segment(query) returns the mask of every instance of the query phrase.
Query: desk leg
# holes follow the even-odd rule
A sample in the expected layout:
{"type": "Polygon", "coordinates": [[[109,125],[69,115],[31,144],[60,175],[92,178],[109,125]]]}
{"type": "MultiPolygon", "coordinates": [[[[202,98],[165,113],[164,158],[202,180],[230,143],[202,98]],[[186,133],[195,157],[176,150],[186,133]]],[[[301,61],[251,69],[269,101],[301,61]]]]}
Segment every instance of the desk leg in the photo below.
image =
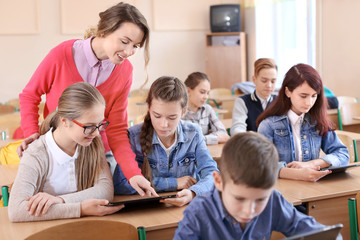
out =
{"type": "Polygon", "coordinates": [[[341,232],[343,239],[350,239],[349,215],[348,214],[348,199],[355,196],[355,194],[351,195],[340,197],[336,197],[328,199],[321,200],[308,202],[308,206],[307,207],[308,211],[308,215],[312,216],[320,223],[326,225],[333,225],[341,222],[344,226],[341,232]]]}

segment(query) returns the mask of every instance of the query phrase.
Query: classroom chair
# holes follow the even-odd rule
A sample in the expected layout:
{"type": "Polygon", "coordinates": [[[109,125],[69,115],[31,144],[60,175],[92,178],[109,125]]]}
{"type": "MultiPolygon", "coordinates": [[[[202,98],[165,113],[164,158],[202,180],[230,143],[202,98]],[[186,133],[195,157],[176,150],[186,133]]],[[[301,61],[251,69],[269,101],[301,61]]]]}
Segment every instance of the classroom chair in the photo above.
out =
{"type": "Polygon", "coordinates": [[[144,96],[138,96],[136,97],[129,97],[128,100],[127,112],[128,116],[128,127],[130,127],[136,124],[143,122],[143,121],[148,109],[146,101],[146,96],[144,99],[144,96]]]}
{"type": "Polygon", "coordinates": [[[129,97],[144,97],[146,100],[147,94],[148,96],[149,89],[139,88],[140,89],[131,90],[129,94],[129,97]]]}
{"type": "Polygon", "coordinates": [[[344,104],[338,109],[339,127],[340,130],[344,130],[354,132],[360,132],[360,103],[356,102],[357,103],[348,103],[344,104]],[[355,118],[359,118],[359,119],[355,119],[355,118]]]}
{"type": "Polygon", "coordinates": [[[338,101],[339,105],[339,109],[342,105],[350,103],[355,103],[359,102],[357,98],[356,97],[346,96],[337,96],[338,101]]]}
{"type": "Polygon", "coordinates": [[[9,105],[0,104],[0,115],[13,113],[16,112],[16,107],[9,105]]]}
{"type": "Polygon", "coordinates": [[[359,230],[360,228],[359,221],[358,221],[360,217],[359,215],[360,211],[359,212],[360,202],[360,192],[358,193],[357,193],[355,198],[349,198],[348,201],[349,220],[350,228],[350,232],[351,240],[359,240],[359,230]]]}
{"type": "Polygon", "coordinates": [[[13,113],[4,114],[0,114],[0,132],[5,131],[9,137],[11,140],[13,135],[13,134],[18,127],[20,127],[21,118],[20,113],[21,112],[11,112],[13,113]]]}
{"type": "Polygon", "coordinates": [[[80,240],[84,239],[89,240],[96,240],[100,239],[105,240],[110,240],[114,239],[123,240],[146,240],[145,230],[142,226],[137,228],[132,225],[127,223],[114,221],[104,220],[84,220],[82,221],[75,221],[62,224],[45,229],[39,232],[35,233],[25,239],[28,240],[64,240],[62,239],[80,240]]]}
{"type": "Polygon", "coordinates": [[[17,109],[18,112],[20,109],[20,102],[19,98],[13,98],[15,99],[11,99],[5,103],[8,105],[13,106],[17,109]]]}
{"type": "Polygon", "coordinates": [[[226,88],[214,88],[209,91],[209,95],[208,104],[209,104],[213,103],[217,108],[221,108],[220,105],[221,105],[221,101],[217,100],[220,98],[226,96],[231,96],[232,94],[231,90],[226,88]]]}
{"type": "Polygon", "coordinates": [[[359,139],[354,139],[351,132],[336,130],[337,135],[339,138],[348,149],[349,151],[349,157],[350,162],[358,162],[358,156],[357,145],[356,141],[359,139]]]}

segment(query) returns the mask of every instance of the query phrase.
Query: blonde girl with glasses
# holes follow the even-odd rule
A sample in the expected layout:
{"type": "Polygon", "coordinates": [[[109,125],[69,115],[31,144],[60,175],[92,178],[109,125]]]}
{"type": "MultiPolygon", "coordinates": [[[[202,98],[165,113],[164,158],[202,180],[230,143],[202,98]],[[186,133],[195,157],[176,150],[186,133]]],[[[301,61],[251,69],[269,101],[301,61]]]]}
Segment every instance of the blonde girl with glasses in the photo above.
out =
{"type": "Polygon", "coordinates": [[[14,134],[14,138],[26,138],[17,150],[20,157],[27,145],[39,137],[38,117],[38,107],[42,95],[46,95],[46,101],[43,114],[44,118],[57,107],[60,95],[67,86],[77,82],[87,82],[97,88],[106,101],[105,119],[111,122],[107,130],[101,134],[106,153],[106,157],[113,170],[118,162],[123,172],[133,188],[140,194],[157,195],[149,182],[142,176],[135,160],[135,156],[131,149],[127,133],[127,101],[133,78],[133,67],[128,58],[135,54],[138,49],[144,48],[145,68],[149,60],[148,46],[149,42],[149,28],[145,18],[138,9],[129,4],[121,2],[99,13],[100,19],[96,28],[90,28],[83,39],[74,39],[63,42],[51,50],[35,71],[29,82],[19,96],[21,112],[21,128],[23,133],[14,134]]]}
{"type": "Polygon", "coordinates": [[[16,222],[49,220],[53,219],[72,218],[91,215],[100,216],[113,213],[119,210],[124,206],[112,207],[105,206],[113,197],[113,184],[111,174],[105,158],[104,146],[98,133],[107,127],[110,122],[104,121],[105,101],[103,97],[97,89],[88,83],[76,83],[66,88],[60,97],[57,109],[48,115],[40,127],[40,137],[31,143],[23,153],[16,178],[12,188],[8,211],[10,221],[16,222]]]}

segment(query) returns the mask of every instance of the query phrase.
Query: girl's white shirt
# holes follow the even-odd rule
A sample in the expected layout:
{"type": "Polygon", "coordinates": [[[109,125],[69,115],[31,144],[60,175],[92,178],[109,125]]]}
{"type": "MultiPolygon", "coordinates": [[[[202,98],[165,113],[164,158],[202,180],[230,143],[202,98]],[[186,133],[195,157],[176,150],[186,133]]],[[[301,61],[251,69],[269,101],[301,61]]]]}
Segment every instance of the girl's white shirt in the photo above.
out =
{"type": "Polygon", "coordinates": [[[45,134],[45,139],[47,150],[49,157],[49,169],[47,177],[46,175],[43,191],[54,196],[72,193],[77,191],[77,185],[75,169],[75,161],[78,156],[78,147],[77,147],[73,156],[70,156],[60,149],[53,138],[52,129],[51,129],[45,134]]]}
{"type": "Polygon", "coordinates": [[[287,114],[288,117],[291,125],[294,143],[295,150],[295,154],[296,160],[302,162],[303,158],[302,156],[301,137],[300,131],[302,122],[303,122],[304,116],[306,114],[302,113],[300,116],[291,110],[289,110],[287,114]]]}

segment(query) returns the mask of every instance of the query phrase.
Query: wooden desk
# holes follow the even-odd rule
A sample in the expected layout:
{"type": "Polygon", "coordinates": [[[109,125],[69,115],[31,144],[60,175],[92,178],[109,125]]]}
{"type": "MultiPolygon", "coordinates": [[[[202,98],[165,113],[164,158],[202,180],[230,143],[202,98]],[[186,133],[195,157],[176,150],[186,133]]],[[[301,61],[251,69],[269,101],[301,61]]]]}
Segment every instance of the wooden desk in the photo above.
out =
{"type": "Polygon", "coordinates": [[[345,173],[340,173],[327,176],[315,183],[311,182],[299,181],[283,179],[278,180],[275,188],[283,194],[285,198],[291,202],[295,200],[294,204],[303,203],[307,203],[308,215],[315,217],[318,222],[327,225],[332,225],[338,223],[342,223],[344,227],[341,232],[344,239],[350,239],[348,208],[348,198],[355,197],[356,193],[360,191],[360,167],[349,168],[345,173]]]}
{"type": "Polygon", "coordinates": [[[211,155],[214,159],[215,160],[216,160],[221,157],[222,150],[225,144],[217,144],[213,145],[208,145],[207,147],[211,155]]]}
{"type": "Polygon", "coordinates": [[[360,120],[360,116],[354,116],[353,119],[356,120],[360,120]]]}
{"type": "Polygon", "coordinates": [[[231,128],[232,124],[232,118],[227,118],[229,119],[221,119],[221,121],[225,127],[227,129],[231,128]]]}
{"type": "MultiPolygon", "coordinates": [[[[82,221],[87,220],[100,219],[125,222],[134,225],[135,227],[144,226],[146,230],[146,238],[149,240],[165,240],[172,239],[178,224],[178,222],[183,218],[183,212],[187,206],[181,207],[175,207],[161,204],[150,207],[149,206],[136,209],[123,209],[117,213],[101,217],[86,217],[75,219],[56,220],[36,222],[18,223],[11,223],[8,218],[7,207],[0,207],[0,238],[3,239],[4,234],[8,240],[23,239],[34,233],[53,226],[73,221],[82,221]]],[[[121,196],[117,196],[117,200],[122,197],[121,196]]]]}
{"type": "MultiPolygon", "coordinates": [[[[78,221],[96,219],[103,219],[115,221],[120,221],[132,224],[136,227],[145,226],[147,237],[149,240],[153,239],[160,240],[172,239],[176,230],[178,223],[182,218],[182,214],[186,207],[175,207],[164,204],[150,206],[146,206],[135,209],[134,208],[124,209],[114,214],[102,217],[87,217],[76,219],[71,219],[47,221],[22,223],[11,223],[8,218],[7,207],[0,207],[0,239],[4,239],[2,236],[6,233],[6,239],[23,239],[36,232],[53,226],[71,221],[78,221]]],[[[18,164],[12,164],[10,165],[0,165],[0,185],[10,185],[15,179],[18,167],[18,164]]],[[[115,196],[114,200],[116,201],[127,200],[131,198],[138,198],[141,196],[135,195],[130,196],[115,196]]],[[[161,193],[167,195],[170,193],[161,193]]]]}

